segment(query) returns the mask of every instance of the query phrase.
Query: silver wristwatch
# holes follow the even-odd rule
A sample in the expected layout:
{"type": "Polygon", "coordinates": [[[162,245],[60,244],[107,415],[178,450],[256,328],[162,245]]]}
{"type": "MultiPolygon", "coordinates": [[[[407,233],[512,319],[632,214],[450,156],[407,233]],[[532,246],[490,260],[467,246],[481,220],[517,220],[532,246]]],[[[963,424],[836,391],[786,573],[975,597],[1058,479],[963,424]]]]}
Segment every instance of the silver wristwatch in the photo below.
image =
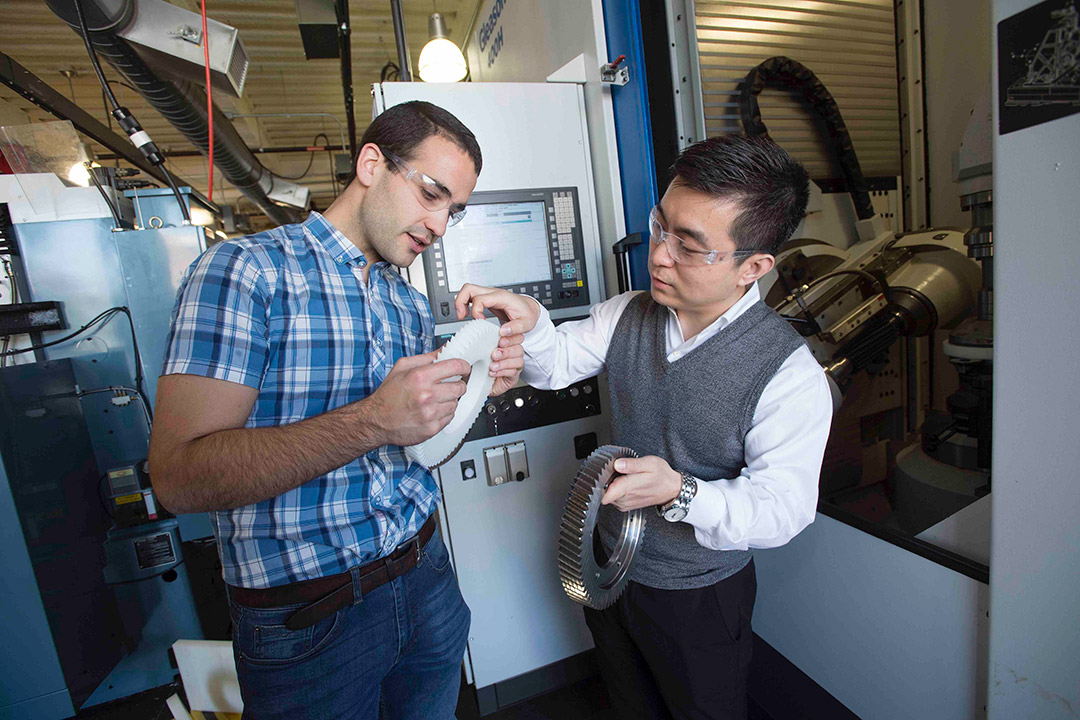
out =
{"type": "Polygon", "coordinates": [[[685,472],[682,474],[682,483],[680,491],[676,498],[666,504],[656,506],[658,514],[669,522],[681,522],[688,514],[690,503],[697,493],[697,479],[685,472]]]}

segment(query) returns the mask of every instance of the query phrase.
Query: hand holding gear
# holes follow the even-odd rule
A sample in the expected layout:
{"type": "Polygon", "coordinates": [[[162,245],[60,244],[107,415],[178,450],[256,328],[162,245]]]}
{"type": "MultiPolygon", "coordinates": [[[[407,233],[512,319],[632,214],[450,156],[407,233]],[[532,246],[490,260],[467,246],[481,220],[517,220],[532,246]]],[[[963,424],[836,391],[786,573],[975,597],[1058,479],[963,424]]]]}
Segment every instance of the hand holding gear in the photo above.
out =
{"type": "MultiPolygon", "coordinates": [[[[405,448],[408,458],[428,468],[435,468],[450,459],[460,448],[491,390],[495,379],[488,372],[491,361],[491,354],[498,344],[500,336],[498,326],[484,320],[474,320],[461,328],[439,351],[438,360],[461,359],[470,364],[472,368],[464,395],[457,402],[457,408],[451,421],[437,434],[425,441],[405,448]]],[[[454,381],[461,379],[454,377],[447,380],[454,381]]]]}
{"type": "Polygon", "coordinates": [[[603,609],[614,603],[626,587],[634,558],[643,538],[645,527],[645,515],[640,508],[624,513],[621,532],[610,557],[603,564],[597,559],[594,550],[593,539],[602,497],[615,475],[615,461],[621,458],[636,458],[637,454],[629,448],[607,445],[596,449],[582,465],[572,486],[566,503],[560,528],[558,561],[561,580],[565,592],[574,601],[595,609],[603,609]]]}

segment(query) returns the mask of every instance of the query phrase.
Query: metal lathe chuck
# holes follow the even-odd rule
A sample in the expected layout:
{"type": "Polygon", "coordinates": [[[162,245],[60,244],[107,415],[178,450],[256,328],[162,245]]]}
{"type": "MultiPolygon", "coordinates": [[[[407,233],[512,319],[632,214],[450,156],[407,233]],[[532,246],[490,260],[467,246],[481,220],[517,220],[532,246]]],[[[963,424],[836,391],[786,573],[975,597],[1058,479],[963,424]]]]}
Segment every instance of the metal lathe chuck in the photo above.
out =
{"type": "Polygon", "coordinates": [[[645,530],[645,514],[641,508],[623,514],[622,528],[615,547],[605,563],[598,562],[594,550],[593,536],[604,491],[615,475],[614,464],[617,459],[638,456],[632,449],[607,444],[597,449],[585,460],[574,481],[567,499],[560,528],[558,561],[561,580],[565,592],[574,601],[595,609],[603,609],[614,603],[628,583],[631,566],[645,530]]]}

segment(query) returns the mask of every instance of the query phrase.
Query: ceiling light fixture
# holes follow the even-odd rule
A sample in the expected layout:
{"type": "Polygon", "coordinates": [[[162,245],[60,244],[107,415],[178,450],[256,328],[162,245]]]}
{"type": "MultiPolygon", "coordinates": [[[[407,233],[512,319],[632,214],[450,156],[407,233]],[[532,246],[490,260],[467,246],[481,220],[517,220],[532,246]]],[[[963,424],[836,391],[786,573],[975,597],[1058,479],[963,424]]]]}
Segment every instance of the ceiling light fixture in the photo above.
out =
{"type": "Polygon", "coordinates": [[[67,173],[66,179],[75,186],[87,187],[91,184],[90,172],[84,164],[90,160],[92,167],[100,167],[97,162],[91,161],[92,154],[85,143],[80,142],[74,147],[77,158],[70,167],[67,173]]]}
{"type": "Polygon", "coordinates": [[[445,23],[441,14],[436,12],[429,17],[429,34],[431,38],[422,50],[419,59],[419,75],[424,82],[456,82],[461,80],[467,75],[467,67],[465,59],[459,47],[449,39],[445,23]]]}
{"type": "Polygon", "coordinates": [[[67,174],[67,180],[74,185],[85,187],[90,186],[90,173],[81,160],[72,164],[67,174]]]}

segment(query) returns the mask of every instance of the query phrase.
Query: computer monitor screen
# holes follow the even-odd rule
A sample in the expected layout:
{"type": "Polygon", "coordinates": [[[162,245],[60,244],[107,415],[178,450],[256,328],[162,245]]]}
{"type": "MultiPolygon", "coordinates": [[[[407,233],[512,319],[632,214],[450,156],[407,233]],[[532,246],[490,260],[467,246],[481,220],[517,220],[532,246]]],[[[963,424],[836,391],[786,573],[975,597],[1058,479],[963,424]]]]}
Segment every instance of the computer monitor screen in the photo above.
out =
{"type": "Polygon", "coordinates": [[[508,289],[514,293],[531,296],[550,310],[559,313],[571,308],[586,307],[590,304],[589,274],[586,267],[585,241],[576,187],[551,187],[473,192],[469,199],[468,211],[462,222],[448,229],[422,257],[427,298],[437,323],[456,323],[455,297],[462,286],[467,283],[508,289]]]}
{"type": "Polygon", "coordinates": [[[488,286],[503,286],[552,281],[552,272],[549,254],[544,201],[531,202],[509,202],[469,205],[467,215],[458,225],[448,228],[442,240],[442,248],[445,256],[448,290],[456,293],[466,282],[488,286]]]}

